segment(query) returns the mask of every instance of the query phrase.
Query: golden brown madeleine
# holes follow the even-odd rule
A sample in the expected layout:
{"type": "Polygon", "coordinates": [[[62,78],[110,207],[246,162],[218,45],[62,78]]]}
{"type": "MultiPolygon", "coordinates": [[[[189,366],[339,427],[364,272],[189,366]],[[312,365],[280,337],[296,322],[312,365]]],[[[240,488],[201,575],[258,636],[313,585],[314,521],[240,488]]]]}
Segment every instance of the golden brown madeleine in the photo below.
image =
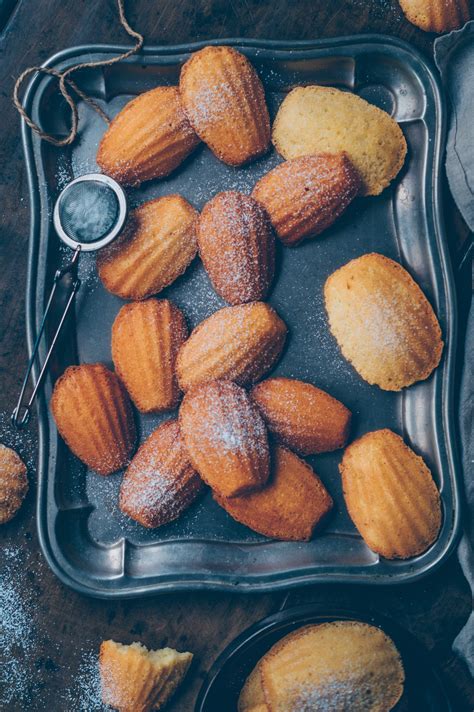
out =
{"type": "Polygon", "coordinates": [[[431,306],[418,285],[400,264],[380,254],[370,253],[353,260],[331,274],[324,285],[324,294],[330,329],[335,337],[344,356],[368,383],[377,385],[384,390],[397,391],[418,381],[426,379],[439,364],[443,347],[440,326],[431,306]]]}
{"type": "Polygon", "coordinates": [[[439,493],[428,468],[422,458],[414,453],[397,434],[387,429],[368,433],[349,445],[345,452],[339,468],[342,476],[344,498],[351,518],[369,548],[387,558],[408,558],[420,554],[429,548],[438,536],[441,523],[441,510],[439,493]]]}
{"type": "Polygon", "coordinates": [[[450,31],[459,28],[472,18],[472,2],[469,0],[399,0],[401,8],[409,21],[420,28],[425,31],[441,33],[450,31]]]}
{"type": "Polygon", "coordinates": [[[120,510],[143,526],[150,528],[158,527],[177,519],[181,514],[196,498],[202,487],[202,481],[192,466],[182,438],[177,420],[170,420],[157,427],[140,447],[126,471],[120,488],[120,510]]]}
{"type": "Polygon", "coordinates": [[[199,142],[199,138],[192,128],[181,106],[178,87],[158,87],[140,95],[128,103],[113,120],[101,140],[97,155],[97,162],[102,171],[124,185],[136,185],[154,178],[161,178],[172,172],[192,152],[199,142]]]}
{"type": "Polygon", "coordinates": [[[265,209],[280,240],[287,246],[292,246],[304,239],[318,235],[331,225],[343,212],[357,194],[360,186],[360,176],[344,152],[305,156],[281,163],[261,178],[255,186],[252,195],[265,209]]]}
{"type": "Polygon", "coordinates": [[[251,391],[251,397],[259,408],[269,429],[282,443],[304,455],[308,455],[331,451],[343,447],[348,440],[351,418],[351,412],[339,401],[324,391],[308,383],[294,379],[278,377],[265,380],[257,384],[251,391]]]}
{"type": "Polygon", "coordinates": [[[265,299],[273,278],[275,258],[275,240],[269,219],[263,208],[251,197],[235,191],[221,192],[207,203],[202,210],[197,231],[200,256],[215,290],[224,299],[232,305],[265,299]]]}
{"type": "Polygon", "coordinates": [[[125,389],[118,376],[100,363],[68,367],[62,376],[56,381],[51,400],[51,409],[60,435],[74,454],[91,469],[102,475],[108,475],[126,466],[129,462],[134,450],[136,441],[136,433],[132,407],[125,389]]]}
{"type": "Polygon", "coordinates": [[[28,491],[28,486],[27,469],[24,463],[17,453],[12,449],[0,443],[0,524],[4,524],[12,519],[20,508],[28,491]]]}
{"type": "Polygon", "coordinates": [[[197,326],[179,352],[176,367],[180,386],[185,392],[192,386],[202,382],[219,379],[226,379],[234,381],[241,385],[251,383],[257,380],[274,365],[282,352],[287,332],[286,325],[268,304],[261,302],[254,302],[249,304],[226,307],[216,312],[197,326]]]}
{"type": "Polygon", "coordinates": [[[245,390],[230,381],[214,381],[196,386],[186,394],[180,407],[179,420],[182,435],[192,463],[206,483],[222,496],[231,497],[262,487],[268,478],[270,462],[267,430],[258,409],[251,401],[245,390]]]}
{"type": "Polygon", "coordinates": [[[407,150],[406,140],[397,122],[382,110],[354,94],[330,87],[316,86],[294,88],[285,98],[279,109],[272,130],[273,142],[277,150],[286,160],[310,154],[346,152],[361,177],[360,195],[378,195],[395,178],[403,165],[407,150]]]}
{"type": "Polygon", "coordinates": [[[237,712],[270,712],[265,702],[264,691],[261,683],[260,660],[246,680],[244,685],[240,693],[238,701],[237,712]]]}
{"type": "Polygon", "coordinates": [[[180,653],[170,648],[148,651],[146,647],[137,642],[126,646],[111,640],[101,642],[99,661],[102,699],[103,704],[111,707],[119,712],[152,712],[163,708],[182,682],[192,662],[193,656],[190,652],[180,653]]]}
{"type": "Polygon", "coordinates": [[[197,254],[196,222],[199,214],[185,199],[178,195],[169,195],[146,202],[133,211],[120,238],[107,248],[101,251],[97,259],[99,275],[106,289],[122,298],[131,299],[142,299],[156,294],[173,282],[185,271],[197,254]]]}
{"type": "Polygon", "coordinates": [[[179,85],[182,104],[190,122],[198,135],[209,147],[219,159],[231,165],[240,165],[266,152],[270,142],[270,122],[262,84],[254,68],[245,56],[231,47],[219,46],[208,46],[192,55],[182,68],[179,85]]]}
{"type": "Polygon", "coordinates": [[[304,541],[310,540],[316,527],[332,509],[333,501],[321,481],[309,465],[289,450],[277,446],[272,453],[272,469],[270,478],[266,486],[258,491],[243,496],[228,498],[215,491],[214,498],[234,519],[263,535],[274,539],[304,541]]]}
{"type": "Polygon", "coordinates": [[[336,621],[317,625],[306,626],[291,633],[275,644],[259,663],[262,684],[268,709],[272,712],[299,712],[305,710],[349,710],[353,712],[388,712],[393,709],[403,694],[405,676],[401,658],[392,640],[380,628],[357,621],[336,621]]]}
{"type": "Polygon", "coordinates": [[[126,387],[133,402],[141,412],[160,412],[176,407],[180,397],[180,392],[175,371],[177,353],[188,336],[187,326],[183,313],[169,300],[152,299],[123,305],[112,326],[112,357],[116,371],[126,387]]]}

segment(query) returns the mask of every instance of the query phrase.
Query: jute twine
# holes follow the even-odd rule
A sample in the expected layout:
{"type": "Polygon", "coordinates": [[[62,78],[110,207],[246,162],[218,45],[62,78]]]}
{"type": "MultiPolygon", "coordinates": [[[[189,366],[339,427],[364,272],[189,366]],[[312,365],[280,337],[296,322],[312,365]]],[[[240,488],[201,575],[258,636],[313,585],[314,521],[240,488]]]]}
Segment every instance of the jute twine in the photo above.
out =
{"type": "Polygon", "coordinates": [[[13,93],[13,102],[16,108],[28,126],[41,138],[56,146],[64,146],[69,145],[77,138],[78,128],[78,111],[75,98],[71,95],[70,90],[74,91],[79,97],[90,105],[104,120],[109,125],[110,119],[93,99],[83,92],[71,78],[72,73],[87,68],[110,66],[129,57],[137,52],[142,48],[144,41],[143,36],[130,27],[125,15],[124,6],[124,0],[117,0],[120,23],[130,37],[136,40],[135,46],[122,54],[109,59],[81,63],[61,72],[48,67],[36,66],[26,69],[16,80],[13,93]],[[58,138],[43,131],[26,112],[19,98],[19,90],[24,80],[34,73],[44,73],[56,77],[59,81],[59,90],[71,109],[71,127],[68,135],[63,138],[58,138]]]}

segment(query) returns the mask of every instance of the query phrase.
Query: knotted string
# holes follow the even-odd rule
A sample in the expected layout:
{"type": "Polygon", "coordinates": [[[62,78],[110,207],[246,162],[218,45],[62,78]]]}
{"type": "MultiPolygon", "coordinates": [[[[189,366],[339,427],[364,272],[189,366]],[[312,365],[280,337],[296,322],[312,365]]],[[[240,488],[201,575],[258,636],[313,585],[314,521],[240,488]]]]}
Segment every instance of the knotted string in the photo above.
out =
{"type": "Polygon", "coordinates": [[[78,131],[78,111],[75,99],[70,93],[71,89],[83,100],[89,104],[102,118],[106,123],[110,124],[110,119],[93,99],[83,92],[72,79],[70,75],[74,72],[87,68],[110,66],[129,57],[137,52],[142,48],[144,41],[143,36],[130,27],[125,15],[124,6],[124,0],[117,0],[118,11],[121,24],[129,36],[136,40],[135,46],[124,53],[110,59],[87,62],[81,63],[61,72],[51,68],[38,66],[27,68],[16,80],[13,93],[13,102],[16,108],[28,126],[41,138],[56,146],[63,146],[70,145],[76,138],[78,131]],[[37,72],[55,76],[59,81],[59,89],[61,93],[71,110],[71,127],[68,135],[63,138],[58,138],[43,131],[26,112],[19,98],[19,90],[26,78],[37,72]]]}

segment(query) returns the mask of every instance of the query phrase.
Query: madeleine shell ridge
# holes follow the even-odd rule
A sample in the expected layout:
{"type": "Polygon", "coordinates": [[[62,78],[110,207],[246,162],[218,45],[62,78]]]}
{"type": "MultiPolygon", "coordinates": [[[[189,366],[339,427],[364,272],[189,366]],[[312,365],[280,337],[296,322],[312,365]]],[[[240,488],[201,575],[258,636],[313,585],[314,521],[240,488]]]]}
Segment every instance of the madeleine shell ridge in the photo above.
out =
{"type": "Polygon", "coordinates": [[[199,143],[199,139],[190,124],[182,108],[177,87],[168,86],[156,88],[141,94],[127,104],[113,120],[101,140],[97,154],[97,162],[102,171],[123,184],[135,186],[150,179],[165,177],[178,167],[199,143]]]}
{"type": "Polygon", "coordinates": [[[286,246],[294,246],[302,240],[316,236],[332,225],[357,195],[360,185],[360,176],[345,152],[340,152],[298,157],[281,163],[266,174],[256,183],[252,195],[266,210],[277,235],[286,246]]]}
{"type": "Polygon", "coordinates": [[[303,455],[309,455],[332,451],[343,447],[348,440],[351,421],[351,412],[338,400],[324,391],[309,383],[300,380],[281,377],[273,377],[260,382],[251,390],[251,396],[262,414],[269,429],[281,443],[303,455]]]}
{"type": "Polygon", "coordinates": [[[287,327],[271,306],[262,302],[254,302],[248,304],[226,307],[217,311],[198,325],[181,348],[177,360],[177,371],[180,387],[184,391],[199,383],[221,379],[234,381],[240,385],[245,385],[256,381],[269,371],[281,355],[286,338],[287,327]]]}
{"type": "Polygon", "coordinates": [[[339,468],[341,472],[344,498],[351,518],[369,548],[388,559],[406,559],[420,554],[427,550],[438,537],[442,519],[440,496],[429,469],[421,457],[405,444],[402,437],[387,429],[368,433],[349,445],[345,452],[339,468]]]}
{"type": "Polygon", "coordinates": [[[202,490],[202,480],[192,466],[182,438],[177,420],[169,420],[157,427],[139,448],[126,471],[120,487],[120,508],[122,512],[147,528],[156,528],[175,520],[189,507],[202,490]]]}
{"type": "Polygon", "coordinates": [[[359,621],[343,620],[301,627],[280,640],[264,656],[259,663],[261,683],[268,708],[274,712],[287,712],[291,710],[312,710],[315,700],[320,710],[349,710],[353,712],[388,712],[395,707],[404,692],[405,674],[400,655],[393,641],[379,628],[359,621]]]}
{"type": "Polygon", "coordinates": [[[128,303],[121,308],[112,326],[112,357],[116,371],[126,387],[133,402],[140,411],[146,413],[157,413],[177,407],[180,397],[180,392],[175,371],[177,352],[188,336],[187,326],[183,313],[169,300],[151,298],[145,301],[128,303]]]}
{"type": "Polygon", "coordinates": [[[179,86],[182,104],[189,120],[199,137],[204,141],[220,160],[230,165],[240,166],[266,152],[270,142],[270,121],[263,86],[254,68],[244,55],[231,47],[223,46],[208,46],[194,54],[182,67],[179,86]]]}
{"type": "Polygon", "coordinates": [[[471,0],[399,0],[400,6],[406,17],[410,22],[425,31],[430,32],[442,33],[451,31],[461,27],[472,18],[472,10],[473,6],[471,0]]]}
{"type": "Polygon", "coordinates": [[[148,651],[146,647],[137,642],[126,646],[111,640],[101,642],[99,660],[99,668],[102,703],[111,707],[118,712],[152,712],[163,708],[182,682],[187,673],[193,658],[190,652],[181,653],[171,648],[148,651]]]}
{"type": "Polygon", "coordinates": [[[310,541],[316,527],[332,509],[333,501],[320,479],[308,464],[286,448],[276,447],[272,453],[272,470],[266,486],[257,491],[241,496],[229,498],[224,497],[214,491],[214,498],[234,519],[260,534],[274,539],[290,541],[310,541]]]}
{"type": "Polygon", "coordinates": [[[60,435],[74,454],[91,469],[102,475],[109,475],[127,465],[135,448],[136,432],[132,408],[124,386],[114,373],[101,364],[83,364],[79,366],[69,366],[55,384],[51,400],[51,409],[60,435]]]}
{"type": "Polygon", "coordinates": [[[140,300],[156,294],[171,284],[182,275],[196,256],[198,249],[196,234],[196,224],[199,213],[182,196],[174,194],[147,201],[132,211],[122,234],[115,242],[100,252],[97,259],[99,277],[108,291],[125,299],[140,300]]]}

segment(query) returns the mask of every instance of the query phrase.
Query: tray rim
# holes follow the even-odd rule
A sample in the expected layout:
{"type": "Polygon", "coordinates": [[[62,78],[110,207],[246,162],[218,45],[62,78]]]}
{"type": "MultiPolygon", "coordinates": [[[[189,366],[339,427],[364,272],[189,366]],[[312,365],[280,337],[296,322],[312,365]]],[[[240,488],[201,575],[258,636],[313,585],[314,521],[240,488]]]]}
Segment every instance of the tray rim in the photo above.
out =
{"type": "MultiPolygon", "coordinates": [[[[110,599],[122,599],[175,591],[208,590],[248,593],[288,590],[304,585],[334,583],[396,585],[416,581],[438,568],[454,550],[460,533],[461,505],[459,474],[460,468],[456,424],[453,410],[455,365],[458,328],[458,316],[455,284],[444,223],[441,176],[446,132],[446,109],[440,82],[432,64],[423,54],[406,42],[388,35],[374,33],[310,40],[272,40],[245,38],[219,38],[175,45],[146,45],[141,52],[128,58],[127,63],[138,62],[142,56],[157,55],[168,57],[197,50],[209,45],[226,45],[246,47],[261,50],[261,56],[275,56],[275,52],[293,53],[295,57],[307,51],[332,50],[343,46],[366,44],[383,47],[388,45],[408,53],[422,66],[431,84],[437,109],[437,127],[433,149],[432,188],[432,218],[438,252],[445,280],[447,312],[450,316],[448,330],[450,348],[446,350],[444,407],[440,413],[447,444],[446,459],[453,474],[450,478],[453,498],[452,528],[445,546],[435,559],[419,568],[403,574],[382,575],[378,574],[304,573],[289,577],[288,573],[281,574],[279,580],[271,580],[266,574],[264,582],[247,580],[237,582],[230,577],[226,581],[207,577],[182,579],[183,574],[176,574],[175,579],[152,584],[142,584],[124,590],[86,585],[63,568],[55,556],[45,519],[47,507],[42,505],[46,495],[46,480],[49,430],[46,399],[42,390],[37,402],[38,428],[38,487],[36,516],[39,544],[48,564],[58,578],[75,591],[97,598],[110,599]]],[[[38,314],[42,307],[36,300],[37,279],[38,231],[43,218],[40,212],[40,189],[33,148],[39,145],[40,140],[22,119],[22,142],[26,163],[30,204],[30,226],[26,296],[26,322],[28,351],[30,355],[36,337],[38,314]]],[[[66,60],[84,53],[93,54],[121,53],[130,48],[124,45],[92,44],[71,47],[55,53],[41,66],[56,67],[66,60]]],[[[29,114],[38,88],[42,82],[52,80],[36,73],[29,83],[22,103],[29,114]]],[[[32,373],[37,379],[38,371],[36,363],[32,373]]]]}

